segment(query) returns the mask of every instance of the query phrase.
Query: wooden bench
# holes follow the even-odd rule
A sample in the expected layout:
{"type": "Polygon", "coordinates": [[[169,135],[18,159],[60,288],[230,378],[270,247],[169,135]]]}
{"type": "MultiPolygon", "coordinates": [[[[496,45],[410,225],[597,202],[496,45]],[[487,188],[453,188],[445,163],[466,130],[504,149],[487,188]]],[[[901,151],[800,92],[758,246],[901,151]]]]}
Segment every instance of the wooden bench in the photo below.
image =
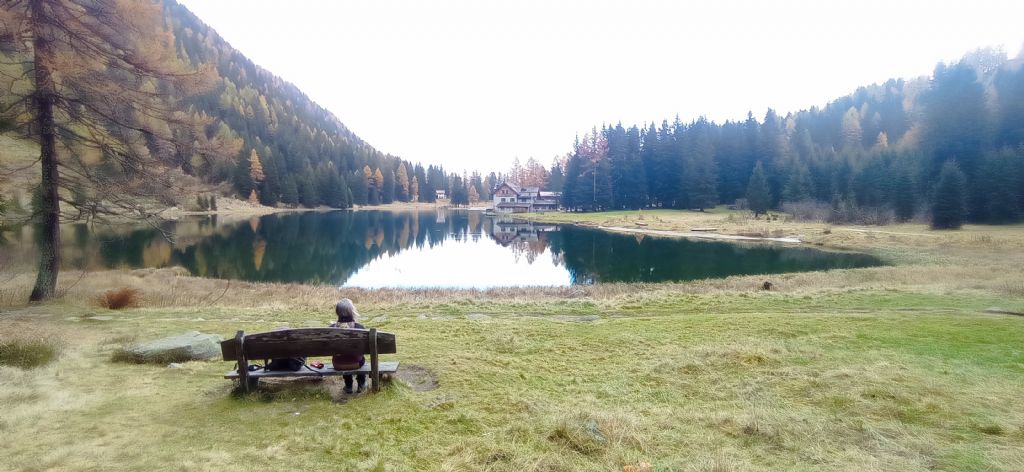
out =
{"type": "Polygon", "coordinates": [[[286,329],[247,335],[241,330],[237,332],[234,338],[222,341],[221,346],[224,361],[237,361],[238,368],[225,374],[225,379],[238,379],[243,390],[247,392],[256,388],[260,378],[304,377],[354,374],[369,374],[372,381],[372,388],[375,393],[380,389],[381,373],[390,374],[397,371],[400,362],[379,362],[378,355],[396,353],[395,334],[378,331],[374,329],[310,328],[295,329],[286,329]],[[297,371],[249,371],[249,360],[300,357],[331,356],[336,354],[357,356],[370,355],[369,364],[355,370],[338,371],[327,365],[320,369],[305,367],[297,371]]]}

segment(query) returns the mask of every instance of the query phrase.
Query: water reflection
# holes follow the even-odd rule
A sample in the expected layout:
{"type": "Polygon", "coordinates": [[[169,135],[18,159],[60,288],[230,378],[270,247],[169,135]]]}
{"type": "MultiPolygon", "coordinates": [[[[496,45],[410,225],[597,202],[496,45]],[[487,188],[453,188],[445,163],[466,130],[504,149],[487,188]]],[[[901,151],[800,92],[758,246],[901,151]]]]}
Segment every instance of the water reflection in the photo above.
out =
{"type": "MultiPolygon", "coordinates": [[[[878,265],[878,259],[862,254],[832,253],[803,248],[667,239],[609,233],[595,229],[494,219],[477,212],[443,210],[435,212],[394,212],[374,211],[278,214],[228,222],[210,216],[166,223],[158,228],[89,228],[80,224],[64,229],[66,267],[89,269],[183,266],[196,276],[260,281],[321,283],[365,287],[475,287],[551,285],[621,281],[642,282],[676,281],[744,274],[759,274],[859,267],[878,265]],[[163,232],[174,235],[171,241],[165,238],[163,232]]],[[[6,234],[6,243],[0,244],[0,261],[32,267],[31,229],[6,234]]]]}

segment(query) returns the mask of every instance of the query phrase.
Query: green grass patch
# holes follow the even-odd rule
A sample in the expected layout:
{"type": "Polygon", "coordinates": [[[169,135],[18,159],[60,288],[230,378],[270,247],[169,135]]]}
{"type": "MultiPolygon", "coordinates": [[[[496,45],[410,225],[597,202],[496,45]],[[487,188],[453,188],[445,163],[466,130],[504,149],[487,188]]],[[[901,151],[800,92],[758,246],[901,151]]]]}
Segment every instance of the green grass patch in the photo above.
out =
{"type": "Polygon", "coordinates": [[[60,348],[54,341],[46,339],[27,340],[23,339],[12,339],[8,340],[0,340],[0,365],[15,367],[23,369],[29,369],[46,365],[53,361],[59,356],[60,348]]]}

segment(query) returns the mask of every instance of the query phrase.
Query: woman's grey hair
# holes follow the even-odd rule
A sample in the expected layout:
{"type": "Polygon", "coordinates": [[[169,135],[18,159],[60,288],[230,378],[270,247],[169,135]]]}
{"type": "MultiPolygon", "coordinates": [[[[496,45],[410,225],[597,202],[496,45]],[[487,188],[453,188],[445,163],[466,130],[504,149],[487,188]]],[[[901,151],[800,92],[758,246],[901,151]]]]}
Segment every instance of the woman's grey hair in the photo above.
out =
{"type": "Polygon", "coordinates": [[[339,322],[353,322],[353,323],[359,319],[359,315],[353,302],[349,298],[344,298],[337,302],[335,309],[339,322]]]}

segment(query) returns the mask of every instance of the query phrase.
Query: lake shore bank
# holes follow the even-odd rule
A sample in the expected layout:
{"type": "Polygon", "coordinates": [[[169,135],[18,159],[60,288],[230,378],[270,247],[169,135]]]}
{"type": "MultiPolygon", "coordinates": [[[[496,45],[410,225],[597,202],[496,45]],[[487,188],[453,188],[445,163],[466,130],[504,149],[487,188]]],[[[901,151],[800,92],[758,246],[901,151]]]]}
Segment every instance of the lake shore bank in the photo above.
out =
{"type": "MultiPolygon", "coordinates": [[[[881,464],[906,470],[982,468],[1010,470],[1023,461],[1024,414],[1015,407],[1024,377],[1023,318],[992,311],[1024,312],[1023,226],[969,226],[958,232],[933,232],[922,226],[848,227],[786,222],[744,222],[726,215],[644,214],[656,231],[681,231],[683,223],[733,232],[783,229],[821,247],[853,249],[886,257],[891,266],[649,284],[617,283],[550,288],[454,289],[340,289],[331,285],[258,283],[193,277],[183,268],[63,272],[59,282],[60,299],[40,305],[25,304],[35,274],[0,272],[0,346],[27,339],[57,343],[59,360],[29,370],[1,365],[0,401],[5,402],[4,430],[9,433],[8,465],[14,468],[98,467],[111,459],[130,469],[211,465],[227,470],[275,469],[279,467],[418,470],[519,470],[542,467],[552,470],[614,470],[645,462],[667,470],[686,469],[697,460],[708,467],[729,470],[813,469],[827,463],[832,470],[866,470],[881,464]],[[331,320],[333,303],[343,296],[355,300],[366,326],[397,334],[399,368],[428,378],[429,390],[396,381],[378,395],[346,396],[336,380],[274,383],[247,397],[221,377],[232,365],[218,359],[168,366],[115,363],[115,352],[135,343],[194,330],[229,337],[240,329],[250,333],[282,327],[322,326],[331,320]],[[138,289],[140,307],[110,311],[97,306],[96,296],[112,288],[138,289]],[[244,418],[253,439],[240,445],[225,440],[244,418]],[[63,447],[40,454],[36,435],[40,430],[63,447]]],[[[588,215],[592,226],[621,215],[588,215]]]]}

